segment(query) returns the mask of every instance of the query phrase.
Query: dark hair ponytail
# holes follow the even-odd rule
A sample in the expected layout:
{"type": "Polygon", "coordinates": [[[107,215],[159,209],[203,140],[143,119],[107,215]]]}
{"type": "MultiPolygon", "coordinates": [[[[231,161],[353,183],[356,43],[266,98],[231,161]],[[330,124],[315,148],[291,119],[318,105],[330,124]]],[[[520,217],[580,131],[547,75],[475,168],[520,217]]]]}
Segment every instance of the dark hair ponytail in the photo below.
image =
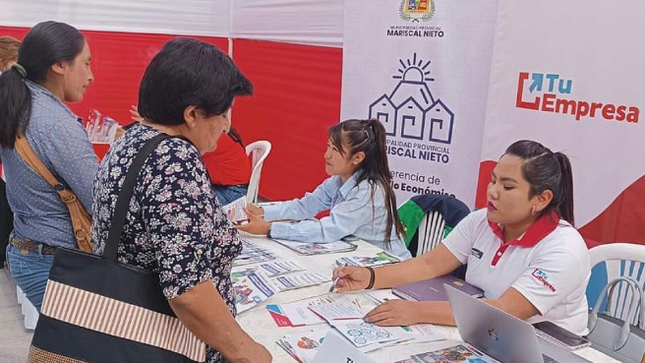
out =
{"type": "Polygon", "coordinates": [[[555,155],[559,162],[562,178],[561,177],[562,198],[562,202],[560,203],[559,210],[561,217],[567,221],[572,225],[574,225],[573,185],[572,168],[569,160],[567,156],[561,152],[557,152],[555,155]]]}
{"type": "Polygon", "coordinates": [[[393,225],[397,235],[403,236],[404,228],[398,216],[396,209],[396,198],[391,185],[391,175],[388,162],[386,148],[386,132],[383,125],[377,119],[361,120],[352,119],[344,121],[329,128],[329,137],[336,148],[343,154],[347,153],[350,157],[361,151],[365,153],[365,158],[358,166],[354,173],[358,173],[357,184],[367,179],[372,186],[372,197],[375,189],[374,187],[377,183],[384,191],[385,206],[387,214],[387,221],[385,242],[388,249],[393,225]],[[346,150],[345,145],[349,146],[349,150],[346,150]]]}
{"type": "Polygon", "coordinates": [[[239,135],[238,131],[231,126],[229,129],[228,134],[232,140],[242,146],[242,148],[245,148],[244,144],[240,134],[239,135]]]}
{"type": "Polygon", "coordinates": [[[521,166],[523,176],[530,185],[529,198],[541,194],[544,190],[549,190],[553,193],[553,197],[550,203],[540,212],[540,216],[547,214],[554,210],[558,212],[563,219],[574,225],[573,191],[572,170],[571,165],[567,156],[561,152],[555,153],[541,144],[537,142],[529,140],[521,140],[514,143],[507,148],[505,154],[517,156],[523,160],[522,167],[521,166]]]}
{"type": "Polygon", "coordinates": [[[18,56],[18,65],[14,65],[10,70],[0,75],[0,147],[13,148],[18,128],[26,128],[31,114],[31,93],[25,83],[26,79],[36,83],[42,83],[46,79],[48,72],[52,65],[61,62],[72,62],[82,50],[85,42],[84,36],[76,29],[68,24],[49,21],[36,24],[26,35],[19,49],[18,56]]]}

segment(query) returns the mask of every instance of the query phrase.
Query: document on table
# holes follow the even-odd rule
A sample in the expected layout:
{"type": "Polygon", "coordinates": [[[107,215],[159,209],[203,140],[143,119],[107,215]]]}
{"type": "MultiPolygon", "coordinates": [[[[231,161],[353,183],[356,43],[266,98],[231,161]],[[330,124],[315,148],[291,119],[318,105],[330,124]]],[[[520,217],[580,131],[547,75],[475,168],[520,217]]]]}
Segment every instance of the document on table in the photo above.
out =
{"type": "Polygon", "coordinates": [[[327,334],[332,328],[326,324],[324,326],[316,327],[308,331],[295,334],[288,334],[276,342],[282,348],[291,356],[298,361],[305,363],[312,363],[327,334]]]}
{"type": "Polygon", "coordinates": [[[243,266],[247,265],[260,263],[265,262],[269,262],[277,259],[276,255],[264,248],[257,246],[251,242],[243,239],[242,241],[243,249],[241,254],[234,260],[233,265],[236,266],[243,266]]]}
{"type": "Polygon", "coordinates": [[[318,305],[332,303],[336,301],[336,296],[332,295],[325,295],[287,303],[277,304],[270,304],[266,306],[271,316],[279,327],[288,326],[293,326],[293,327],[309,325],[316,325],[326,323],[324,319],[313,312],[310,307],[318,305]]]}
{"type": "Polygon", "coordinates": [[[349,252],[356,250],[357,246],[353,244],[343,241],[337,241],[326,243],[304,242],[299,242],[274,238],[273,240],[282,245],[302,255],[310,255],[325,254],[349,252]]]}
{"type": "Polygon", "coordinates": [[[301,272],[299,273],[294,273],[289,275],[279,276],[271,280],[277,286],[280,291],[284,291],[294,289],[311,286],[317,285],[331,280],[328,275],[323,275],[319,273],[301,272]]]}
{"type": "Polygon", "coordinates": [[[426,342],[437,341],[446,339],[437,328],[437,327],[431,324],[417,324],[406,327],[403,327],[403,329],[411,333],[414,337],[410,342],[426,342]]]}
{"type": "Polygon", "coordinates": [[[411,356],[412,362],[421,363],[430,362],[453,363],[460,363],[464,362],[473,363],[500,363],[500,362],[491,357],[490,357],[471,346],[466,344],[460,344],[453,346],[429,352],[418,354],[411,356]]]}
{"type": "Polygon", "coordinates": [[[232,272],[232,280],[235,298],[235,302],[238,314],[250,309],[272,296],[276,293],[277,289],[272,283],[269,278],[264,275],[260,272],[256,272],[252,270],[250,270],[232,272]]]}
{"type": "Polygon", "coordinates": [[[293,261],[273,261],[275,262],[264,263],[259,266],[269,277],[273,277],[290,273],[295,272],[302,271],[305,269],[293,261]]]}
{"type": "Polygon", "coordinates": [[[361,319],[364,317],[365,313],[358,308],[354,303],[343,299],[330,303],[313,306],[310,307],[311,310],[329,322],[336,320],[361,319]]]}
{"type": "Polygon", "coordinates": [[[329,322],[347,339],[358,348],[366,347],[371,344],[407,340],[412,338],[409,333],[405,331],[402,327],[380,327],[373,324],[364,322],[361,320],[334,320],[329,322]]]}
{"type": "Polygon", "coordinates": [[[400,262],[400,260],[398,257],[391,255],[384,251],[382,251],[370,256],[355,256],[343,257],[336,260],[336,265],[339,266],[347,265],[349,266],[372,267],[385,265],[400,262]]]}

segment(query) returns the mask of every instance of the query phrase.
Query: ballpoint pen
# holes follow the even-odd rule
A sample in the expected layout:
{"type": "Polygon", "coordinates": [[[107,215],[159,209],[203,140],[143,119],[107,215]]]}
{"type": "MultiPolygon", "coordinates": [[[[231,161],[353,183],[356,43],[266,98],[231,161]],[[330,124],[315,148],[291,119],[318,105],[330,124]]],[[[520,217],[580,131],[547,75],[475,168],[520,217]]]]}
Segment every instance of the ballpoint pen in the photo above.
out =
{"type": "MultiPolygon", "coordinates": [[[[329,293],[333,292],[340,278],[341,277],[335,277],[337,278],[333,279],[332,284],[329,290],[329,293]]],[[[347,265],[346,261],[340,268],[342,270],[346,265],[347,267],[347,265]]]]}

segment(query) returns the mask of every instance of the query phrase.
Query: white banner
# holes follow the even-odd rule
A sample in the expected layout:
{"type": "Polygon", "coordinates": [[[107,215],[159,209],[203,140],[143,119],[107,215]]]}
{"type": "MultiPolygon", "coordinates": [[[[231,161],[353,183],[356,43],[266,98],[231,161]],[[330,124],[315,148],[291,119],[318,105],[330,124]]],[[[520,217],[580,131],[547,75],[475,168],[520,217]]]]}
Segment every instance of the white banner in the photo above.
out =
{"type": "Polygon", "coordinates": [[[29,28],[42,21],[51,20],[65,22],[82,30],[116,31],[123,32],[216,36],[223,37],[229,36],[230,20],[230,0],[186,0],[181,2],[170,0],[148,0],[144,1],[116,0],[107,1],[102,0],[0,0],[0,26],[17,26],[29,28]]]}
{"type": "Polygon", "coordinates": [[[601,226],[595,226],[593,230],[605,232],[591,234],[591,238],[611,242],[614,229],[634,229],[631,235],[644,242],[642,200],[634,210],[629,204],[615,200],[629,188],[643,190],[645,180],[635,183],[644,175],[645,125],[642,112],[645,102],[640,85],[645,84],[645,44],[640,37],[645,31],[645,2],[637,0],[612,1],[556,0],[535,1],[523,0],[500,0],[498,17],[482,159],[496,161],[508,145],[519,139],[533,139],[556,151],[561,151],[570,156],[574,177],[574,197],[577,227],[582,227],[604,212],[614,203],[614,207],[601,226]]]}
{"type": "Polygon", "coordinates": [[[342,47],[343,0],[247,0],[241,1],[231,1],[232,10],[232,37],[238,38],[264,40],[336,47],[342,47]]]}
{"type": "Polygon", "coordinates": [[[488,0],[381,0],[369,2],[346,1],[344,12],[344,35],[342,119],[370,117],[380,119],[388,132],[388,153],[398,204],[414,195],[427,193],[454,195],[472,208],[474,203],[489,78],[493,35],[495,25],[497,2],[488,0]]]}

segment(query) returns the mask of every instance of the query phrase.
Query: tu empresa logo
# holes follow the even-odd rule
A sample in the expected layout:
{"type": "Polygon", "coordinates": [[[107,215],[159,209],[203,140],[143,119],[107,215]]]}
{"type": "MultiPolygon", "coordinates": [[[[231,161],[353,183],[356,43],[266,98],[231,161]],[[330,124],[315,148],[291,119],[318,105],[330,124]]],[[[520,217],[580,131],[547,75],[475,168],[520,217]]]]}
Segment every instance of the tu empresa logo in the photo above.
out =
{"type": "Polygon", "coordinates": [[[567,79],[556,73],[519,72],[516,102],[516,107],[537,111],[573,115],[578,122],[583,118],[596,119],[603,119],[613,121],[625,121],[629,123],[638,123],[640,111],[636,106],[617,105],[612,103],[593,102],[575,99],[572,95],[574,83],[572,79],[567,79]]]}
{"type": "Polygon", "coordinates": [[[455,115],[445,103],[434,95],[428,84],[436,79],[430,76],[430,60],[420,60],[414,52],[412,59],[399,59],[398,73],[392,77],[398,81],[394,88],[389,94],[385,93],[374,101],[369,108],[369,117],[379,119],[385,127],[388,136],[388,154],[397,156],[445,163],[449,163],[449,150],[448,146],[452,143],[455,115]]]}
{"type": "Polygon", "coordinates": [[[548,275],[543,270],[535,268],[531,275],[536,279],[539,281],[550,290],[555,293],[556,289],[548,280],[548,275]]]}

